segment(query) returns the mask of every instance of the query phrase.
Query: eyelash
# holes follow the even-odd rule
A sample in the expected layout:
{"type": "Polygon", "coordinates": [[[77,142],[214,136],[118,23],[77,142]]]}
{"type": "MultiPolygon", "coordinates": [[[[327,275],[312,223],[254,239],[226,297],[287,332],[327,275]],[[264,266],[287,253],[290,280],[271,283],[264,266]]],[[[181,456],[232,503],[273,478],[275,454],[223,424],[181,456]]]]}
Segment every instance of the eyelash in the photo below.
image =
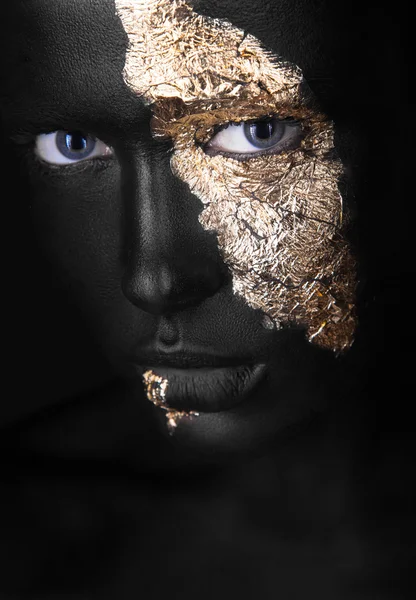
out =
{"type": "Polygon", "coordinates": [[[35,152],[35,141],[36,135],[29,141],[23,142],[23,138],[17,145],[18,147],[17,154],[20,160],[24,163],[29,175],[54,178],[71,177],[77,174],[88,173],[93,176],[101,173],[110,167],[115,161],[110,157],[96,157],[90,160],[81,161],[77,163],[62,165],[51,164],[38,157],[35,152]]]}
{"type": "MultiPolygon", "coordinates": [[[[263,156],[278,155],[288,150],[292,150],[296,148],[298,144],[295,145],[291,139],[290,143],[288,140],[287,144],[280,146],[278,152],[274,151],[271,149],[250,153],[234,153],[222,151],[208,151],[204,149],[205,153],[209,156],[223,156],[226,158],[231,158],[242,162],[263,156]]],[[[299,138],[299,142],[300,142],[302,138],[299,138]]]]}

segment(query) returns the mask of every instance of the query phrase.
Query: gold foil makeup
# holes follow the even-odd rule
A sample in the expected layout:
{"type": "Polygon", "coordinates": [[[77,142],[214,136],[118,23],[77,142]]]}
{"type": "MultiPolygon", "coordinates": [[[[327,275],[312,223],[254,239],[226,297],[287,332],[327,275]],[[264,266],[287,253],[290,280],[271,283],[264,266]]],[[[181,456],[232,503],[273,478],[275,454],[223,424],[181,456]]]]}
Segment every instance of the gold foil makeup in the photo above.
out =
{"type": "Polygon", "coordinates": [[[189,412],[182,411],[178,411],[168,406],[166,402],[166,397],[168,386],[168,380],[148,369],[143,375],[143,379],[148,400],[152,402],[156,406],[166,411],[166,417],[168,429],[170,433],[173,433],[182,418],[196,416],[199,414],[193,411],[189,412]]]}
{"type": "Polygon", "coordinates": [[[216,231],[220,251],[233,276],[233,290],[253,308],[261,310],[281,326],[295,324],[306,327],[308,339],[319,346],[337,351],[345,350],[351,345],[356,324],[355,309],[356,265],[345,235],[348,219],[338,185],[343,173],[342,163],[335,153],[333,123],[315,108],[300,69],[269,52],[257,39],[227,22],[197,14],[186,0],[116,0],[117,11],[129,39],[124,74],[126,84],[153,109],[152,130],[156,139],[173,139],[174,151],[171,161],[172,172],[186,183],[205,206],[199,218],[204,228],[216,231]],[[228,123],[259,119],[266,116],[296,119],[302,131],[302,141],[294,148],[275,154],[261,155],[244,160],[209,154],[203,148],[219,127],[228,123]]]}

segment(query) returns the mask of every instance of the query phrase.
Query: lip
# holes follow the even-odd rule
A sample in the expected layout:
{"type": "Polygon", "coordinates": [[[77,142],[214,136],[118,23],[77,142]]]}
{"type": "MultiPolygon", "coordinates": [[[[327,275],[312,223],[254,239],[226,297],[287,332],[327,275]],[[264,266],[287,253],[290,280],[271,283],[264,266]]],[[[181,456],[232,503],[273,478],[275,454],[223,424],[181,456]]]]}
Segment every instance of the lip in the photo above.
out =
{"type": "MultiPolygon", "coordinates": [[[[193,368],[181,368],[158,364],[148,364],[144,366],[137,366],[136,371],[142,377],[145,372],[151,370],[154,374],[162,377],[168,381],[165,404],[169,408],[179,411],[205,413],[219,412],[230,409],[240,403],[251,394],[264,377],[266,370],[266,364],[213,367],[209,366],[193,368]]],[[[201,357],[195,357],[195,362],[201,362],[201,357]]]]}
{"type": "MultiPolygon", "coordinates": [[[[170,367],[178,369],[211,368],[237,367],[243,365],[255,365],[253,358],[248,355],[232,356],[222,355],[212,351],[205,351],[196,347],[188,347],[182,350],[174,352],[166,352],[158,351],[151,347],[145,348],[130,356],[130,362],[137,365],[151,365],[154,367],[170,367]]],[[[257,359],[256,363],[264,361],[257,359]]]]}

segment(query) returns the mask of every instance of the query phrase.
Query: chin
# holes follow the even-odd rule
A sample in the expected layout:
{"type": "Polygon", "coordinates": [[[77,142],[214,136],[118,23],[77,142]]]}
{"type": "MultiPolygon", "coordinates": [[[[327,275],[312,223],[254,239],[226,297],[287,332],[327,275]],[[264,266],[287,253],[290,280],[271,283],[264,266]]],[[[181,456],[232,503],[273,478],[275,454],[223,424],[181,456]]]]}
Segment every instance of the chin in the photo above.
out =
{"type": "Polygon", "coordinates": [[[315,411],[309,411],[305,414],[280,414],[279,410],[274,410],[271,406],[269,412],[260,413],[243,406],[218,413],[206,413],[181,419],[173,432],[166,427],[164,414],[158,416],[160,432],[167,442],[185,458],[187,463],[206,462],[218,463],[230,460],[237,460],[266,454],[273,447],[283,446],[304,431],[317,415],[315,411]]]}

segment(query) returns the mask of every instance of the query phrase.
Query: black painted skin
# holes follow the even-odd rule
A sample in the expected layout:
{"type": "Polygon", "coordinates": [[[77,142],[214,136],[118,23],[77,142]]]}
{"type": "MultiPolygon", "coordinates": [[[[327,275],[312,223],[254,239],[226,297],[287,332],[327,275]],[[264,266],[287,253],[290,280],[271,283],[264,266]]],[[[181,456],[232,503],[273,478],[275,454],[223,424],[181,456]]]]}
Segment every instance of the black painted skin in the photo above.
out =
{"type": "MultiPolygon", "coordinates": [[[[240,464],[226,476],[252,493],[254,485],[270,522],[282,533],[274,515],[277,505],[290,527],[297,531],[296,517],[289,517],[279,492],[275,467],[299,461],[316,471],[317,443],[325,455],[338,452],[326,420],[302,434],[294,449],[274,451],[324,410],[338,421],[359,404],[368,354],[378,342],[371,338],[375,330],[362,317],[355,344],[347,356],[339,358],[308,343],[301,329],[271,332],[261,327],[262,316],[233,295],[229,274],[221,260],[214,235],[204,231],[197,221],[203,204],[169,170],[169,145],[154,141],[150,133],[150,111],[127,89],[122,77],[127,41],[112,0],[16,0],[4,3],[0,23],[0,107],[4,137],[3,180],[13,186],[6,222],[19,224],[13,228],[13,263],[5,266],[11,298],[5,298],[13,332],[6,338],[13,361],[8,371],[14,398],[0,407],[0,420],[5,428],[2,443],[16,462],[37,456],[61,473],[68,469],[83,469],[95,459],[120,473],[127,467],[143,472],[162,469],[166,477],[186,465],[217,464],[230,455],[240,464]],[[142,388],[125,377],[130,355],[145,356],[148,346],[167,352],[190,348],[222,355],[248,357],[252,362],[268,361],[268,377],[246,402],[229,411],[206,415],[180,425],[173,437],[167,435],[163,417],[146,400],[142,388]],[[10,143],[10,136],[45,133],[59,129],[80,130],[94,135],[115,149],[116,158],[86,162],[74,169],[44,167],[35,159],[30,145],[10,143]],[[246,453],[268,457],[263,478],[257,479],[251,466],[240,484],[246,453]]],[[[375,123],[385,107],[373,108],[382,69],[376,66],[371,41],[377,27],[367,29],[371,19],[364,7],[318,0],[208,0],[195,3],[198,12],[225,19],[253,34],[275,52],[300,66],[323,108],[335,122],[337,147],[348,173],[342,192],[355,218],[351,236],[360,261],[359,312],[372,294],[370,248],[381,246],[380,219],[363,201],[368,191],[362,171],[371,169],[366,152],[369,134],[377,135],[375,123]],[[377,118],[369,123],[370,106],[377,118]]],[[[248,562],[261,579],[259,598],[274,590],[275,581],[248,552],[248,562]]],[[[222,480],[212,485],[220,497],[239,503],[222,480]]],[[[252,598],[258,595],[235,578],[235,597],[252,598]]],[[[187,520],[180,499],[171,498],[183,528],[187,520]]],[[[122,591],[102,593],[100,598],[133,598],[122,591]]],[[[245,525],[238,524],[237,547],[247,539],[245,525]]],[[[163,512],[159,502],[148,520],[155,525],[163,512]]],[[[206,510],[210,495],[188,501],[206,510]]],[[[163,527],[169,529],[169,518],[162,517],[157,537],[163,543],[163,527]]],[[[69,533],[58,528],[51,536],[59,544],[69,533]]],[[[34,567],[27,580],[47,587],[48,575],[39,584],[34,567]]],[[[216,548],[205,527],[198,521],[197,529],[216,548]]],[[[320,598],[344,598],[326,590],[322,588],[320,598]]],[[[88,519],[82,511],[84,520],[78,531],[90,531],[88,519]]],[[[189,531],[185,536],[187,548],[196,543],[189,531]]],[[[192,596],[190,588],[181,588],[185,599],[192,596]]],[[[174,549],[165,550],[175,566],[174,549]]],[[[142,589],[129,581],[124,589],[142,589]]],[[[168,592],[159,581],[156,593],[168,592]]],[[[376,46],[380,62],[384,47],[376,46]]],[[[198,478],[195,489],[206,489],[198,478]]],[[[104,494],[113,494],[107,481],[104,494]]],[[[312,578],[307,585],[322,586],[312,578]]],[[[295,513],[303,503],[298,496],[295,513]]],[[[342,458],[332,468],[338,472],[342,458]]],[[[262,536],[249,542],[257,545],[262,536]]]]}
{"type": "MultiPolygon", "coordinates": [[[[48,340],[43,318],[40,336],[46,340],[55,359],[41,373],[42,396],[23,408],[29,412],[106,384],[109,378],[123,377],[132,355],[146,365],[146,347],[166,352],[185,351],[244,358],[246,362],[268,362],[268,378],[247,401],[230,411],[200,417],[180,425],[174,439],[213,451],[246,450],[285,432],[287,428],[311,417],[326,401],[340,395],[339,370],[342,361],[308,343],[302,330],[272,333],[261,326],[262,314],[251,309],[233,294],[230,277],[220,258],[215,235],[204,231],[197,220],[203,205],[170,171],[168,146],[152,140],[149,124],[151,113],[125,85],[122,76],[127,40],[111,2],[33,2],[8,7],[7,27],[14,32],[13,40],[7,40],[8,52],[4,73],[2,112],[6,129],[15,132],[21,129],[41,133],[59,129],[78,130],[94,135],[115,149],[116,159],[81,163],[76,169],[42,167],[27,147],[19,147],[27,160],[20,168],[25,175],[37,244],[65,298],[54,300],[52,319],[54,338],[48,340]],[[84,331],[67,331],[66,314],[76,306],[86,330],[100,348],[84,350],[84,331]]],[[[253,22],[252,9],[236,13],[233,4],[199,3],[197,9],[227,19],[252,32],[276,52],[308,71],[326,69],[318,39],[304,43],[312,15],[308,7],[303,24],[301,11],[282,4],[287,24],[261,3],[253,22]],[[297,23],[300,45],[293,46],[292,20],[297,23]],[[272,36],[268,30],[269,10],[278,25],[272,36]],[[316,48],[315,58],[309,48],[316,48]]],[[[112,417],[122,420],[125,407],[137,404],[138,413],[146,411],[143,391],[139,383],[123,395],[121,383],[114,391],[112,417]]],[[[136,419],[150,428],[157,418],[159,429],[164,431],[164,417],[152,412],[136,419]]]]}

